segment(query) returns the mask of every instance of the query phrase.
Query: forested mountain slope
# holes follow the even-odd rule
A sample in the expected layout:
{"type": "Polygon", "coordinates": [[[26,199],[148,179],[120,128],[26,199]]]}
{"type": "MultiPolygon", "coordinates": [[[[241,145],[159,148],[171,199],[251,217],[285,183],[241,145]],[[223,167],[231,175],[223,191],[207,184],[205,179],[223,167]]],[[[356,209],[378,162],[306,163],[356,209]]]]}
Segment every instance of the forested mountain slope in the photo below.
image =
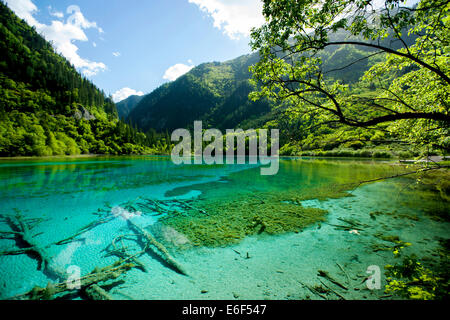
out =
{"type": "Polygon", "coordinates": [[[133,95],[121,101],[116,103],[116,107],[118,112],[119,118],[123,120],[127,118],[129,114],[139,103],[142,100],[143,96],[133,95]]]}
{"type": "Polygon", "coordinates": [[[130,114],[128,119],[142,129],[146,131],[152,128],[158,131],[172,130],[178,128],[184,128],[192,126],[194,120],[202,120],[210,126],[221,128],[237,125],[252,118],[257,117],[270,111],[270,104],[266,101],[255,103],[248,100],[248,94],[251,90],[248,80],[251,76],[248,68],[257,61],[259,55],[253,54],[240,57],[236,59],[222,63],[216,62],[201,64],[173,82],[165,84],[146,96],[142,100],[130,114]]]}
{"type": "MultiPolygon", "coordinates": [[[[286,126],[280,117],[282,110],[290,106],[281,106],[278,102],[265,100],[252,101],[249,97],[249,93],[255,89],[250,83],[251,75],[249,68],[259,60],[259,53],[249,55],[245,55],[223,63],[216,62],[199,65],[186,74],[175,81],[163,85],[144,97],[128,116],[128,120],[145,131],[152,130],[159,132],[170,131],[177,128],[191,128],[194,120],[202,120],[205,127],[213,127],[221,130],[237,128],[260,128],[273,122],[282,132],[282,144],[293,140],[298,141],[307,138],[302,130],[302,124],[297,124],[286,126]]],[[[324,61],[324,69],[333,77],[351,85],[356,83],[368,68],[383,58],[376,55],[368,59],[363,59],[372,50],[364,48],[357,48],[350,46],[345,46],[338,48],[330,48],[322,52],[321,57],[324,61]],[[359,61],[346,68],[341,70],[342,65],[355,61],[359,61]]],[[[336,34],[335,38],[345,38],[346,34],[336,34]]]]}
{"type": "Polygon", "coordinates": [[[115,104],[91,82],[80,75],[66,59],[56,53],[50,43],[48,42],[24,21],[18,18],[4,3],[0,1],[0,156],[39,156],[85,154],[91,153],[108,154],[139,153],[149,151],[147,137],[131,127],[119,121],[115,104]]]}
{"type": "MultiPolygon", "coordinates": [[[[329,150],[340,147],[355,149],[367,148],[383,148],[383,144],[389,145],[397,139],[385,131],[347,127],[340,124],[318,124],[316,119],[306,119],[299,116],[290,104],[264,99],[253,101],[248,95],[257,88],[251,82],[252,75],[249,69],[260,60],[259,52],[249,55],[245,55],[223,63],[216,62],[199,65],[175,81],[163,85],[151,93],[145,96],[126,119],[145,131],[168,132],[177,128],[192,128],[194,120],[202,120],[205,128],[217,128],[221,130],[241,128],[280,128],[280,142],[283,154],[295,154],[307,150],[329,150]]],[[[373,48],[361,46],[344,45],[327,47],[315,57],[323,60],[322,71],[332,81],[337,81],[348,86],[349,93],[360,93],[369,97],[377,93],[373,83],[361,82],[363,75],[373,66],[385,60],[386,56],[373,48]]],[[[334,41],[355,41],[360,39],[346,32],[338,31],[329,36],[334,41]]],[[[395,50],[400,48],[402,44],[388,37],[379,43],[395,50]]],[[[386,81],[393,81],[397,76],[410,71],[406,68],[398,74],[386,74],[386,81]]],[[[410,44],[414,43],[416,37],[412,35],[405,38],[405,43],[410,44]]],[[[280,50],[279,57],[285,56],[280,50]]]]}

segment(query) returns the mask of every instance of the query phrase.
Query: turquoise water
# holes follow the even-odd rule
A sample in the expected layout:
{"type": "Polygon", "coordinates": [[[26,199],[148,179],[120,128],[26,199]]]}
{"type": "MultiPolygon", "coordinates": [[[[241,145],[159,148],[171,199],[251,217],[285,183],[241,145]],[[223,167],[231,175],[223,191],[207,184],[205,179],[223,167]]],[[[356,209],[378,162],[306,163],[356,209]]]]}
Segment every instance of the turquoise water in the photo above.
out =
{"type": "MultiPolygon", "coordinates": [[[[63,270],[75,265],[84,276],[96,267],[106,267],[118,259],[114,256],[107,256],[107,250],[116,236],[133,234],[127,222],[129,218],[147,230],[154,232],[156,238],[166,245],[170,253],[187,271],[187,276],[176,272],[152,254],[143,254],[139,258],[148,272],[136,268],[129,271],[109,292],[116,299],[321,299],[306,287],[321,284],[317,271],[324,269],[349,287],[341,294],[350,299],[376,299],[384,296],[383,290],[369,290],[364,283],[368,266],[377,265],[384,271],[384,266],[395,262],[392,251],[374,250],[374,244],[386,244],[376,234],[394,235],[413,245],[404,250],[432,260],[440,239],[448,239],[450,230],[447,222],[433,219],[429,212],[448,212],[448,204],[442,201],[437,193],[415,187],[411,179],[398,179],[362,185],[356,188],[348,183],[389,175],[402,171],[401,167],[387,163],[364,161],[344,161],[293,159],[281,159],[278,176],[260,176],[258,165],[191,165],[175,166],[167,157],[147,157],[74,158],[58,160],[0,161],[0,215],[20,213],[23,217],[41,219],[31,230],[34,241],[47,250],[55,266],[63,270]],[[301,203],[305,207],[320,208],[328,211],[324,222],[314,223],[299,231],[270,235],[264,233],[251,235],[227,245],[212,247],[192,245],[193,241],[179,231],[164,226],[161,222],[170,217],[172,210],[182,214],[188,222],[190,218],[186,207],[174,205],[171,200],[194,201],[196,206],[202,206],[202,201],[239,199],[238,206],[245,206],[241,196],[251,197],[271,193],[287,192],[302,194],[315,188],[347,184],[352,196],[318,201],[311,197],[301,203]],[[166,209],[161,212],[129,210],[127,203],[141,203],[155,199],[166,209]],[[58,245],[54,243],[72,236],[87,225],[106,217],[108,221],[82,233],[74,241],[58,245]],[[361,228],[346,231],[335,226],[344,224],[342,219],[357,221],[361,228]],[[373,212],[395,212],[395,214],[373,216],[373,212]]],[[[45,287],[48,282],[62,281],[40,269],[36,258],[26,254],[0,256],[0,299],[6,299],[26,292],[37,286],[45,287]]],[[[17,249],[20,243],[13,239],[1,239],[0,251],[17,249]]],[[[131,253],[139,251],[137,241],[124,238],[131,253]]],[[[0,231],[10,231],[10,226],[2,220],[0,231]]],[[[381,276],[382,287],[387,281],[381,276]]],[[[330,299],[338,297],[328,293],[330,299]]]]}

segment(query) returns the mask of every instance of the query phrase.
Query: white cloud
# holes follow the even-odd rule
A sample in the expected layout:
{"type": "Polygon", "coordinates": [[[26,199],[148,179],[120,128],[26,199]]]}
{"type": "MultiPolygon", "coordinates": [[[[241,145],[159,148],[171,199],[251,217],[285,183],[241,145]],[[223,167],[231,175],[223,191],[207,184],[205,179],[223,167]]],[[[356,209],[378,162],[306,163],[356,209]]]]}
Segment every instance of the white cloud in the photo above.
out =
{"type": "Polygon", "coordinates": [[[96,22],[91,22],[86,19],[78,6],[72,5],[67,8],[67,12],[70,16],[67,18],[67,22],[56,20],[52,21],[50,25],[42,24],[37,21],[33,15],[38,11],[37,8],[31,0],[6,0],[8,5],[18,16],[26,21],[30,25],[35,27],[38,32],[44,35],[47,40],[52,42],[55,50],[65,57],[78,69],[85,75],[89,77],[97,74],[98,72],[106,70],[106,65],[101,62],[95,62],[82,58],[78,53],[78,47],[73,43],[76,41],[89,41],[83,29],[96,28],[100,34],[104,31],[97,26],[96,22]]]}
{"type": "Polygon", "coordinates": [[[112,56],[119,57],[121,56],[121,53],[119,52],[113,52],[112,54],[114,55],[112,56]]]}
{"type": "Polygon", "coordinates": [[[36,6],[31,0],[6,0],[6,3],[9,7],[11,9],[16,13],[16,15],[23,19],[29,24],[33,26],[39,25],[38,24],[38,23],[33,16],[38,10],[36,6]]]}
{"type": "Polygon", "coordinates": [[[188,0],[189,2],[195,4],[204,12],[205,12],[213,18],[215,27],[223,31],[226,35],[232,39],[238,39],[242,36],[247,37],[249,36],[252,28],[261,26],[265,21],[262,13],[263,5],[262,0],[188,0]]]}
{"type": "Polygon", "coordinates": [[[92,43],[93,47],[97,47],[97,46],[96,42],[94,42],[92,43]]]}
{"type": "Polygon", "coordinates": [[[137,91],[133,89],[126,87],[117,91],[113,94],[112,95],[113,101],[117,103],[129,97],[129,96],[136,95],[141,96],[145,94],[141,91],[137,91]]]}
{"type": "Polygon", "coordinates": [[[80,28],[83,29],[95,28],[100,32],[98,33],[103,33],[103,30],[97,26],[96,22],[91,22],[87,20],[81,12],[80,7],[76,5],[71,5],[66,10],[68,14],[72,15],[67,19],[67,23],[80,28]]]}
{"type": "Polygon", "coordinates": [[[53,10],[52,6],[48,6],[49,14],[52,16],[62,19],[64,17],[64,13],[56,10],[53,10]]]}
{"type": "Polygon", "coordinates": [[[164,74],[163,79],[170,80],[168,81],[173,81],[190,71],[190,70],[194,68],[194,66],[193,65],[189,66],[184,64],[175,64],[167,69],[164,74]]]}

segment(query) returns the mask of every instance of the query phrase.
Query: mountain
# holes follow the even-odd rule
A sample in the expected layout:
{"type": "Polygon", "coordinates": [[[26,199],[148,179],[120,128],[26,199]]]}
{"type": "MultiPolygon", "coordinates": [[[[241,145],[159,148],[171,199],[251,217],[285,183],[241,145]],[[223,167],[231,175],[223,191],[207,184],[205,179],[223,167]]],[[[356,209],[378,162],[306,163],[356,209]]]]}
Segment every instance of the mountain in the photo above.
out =
{"type": "MultiPolygon", "coordinates": [[[[222,130],[236,128],[260,128],[266,125],[280,128],[280,145],[300,143],[302,148],[318,149],[323,135],[330,135],[332,142],[325,148],[334,148],[338,143],[333,135],[339,136],[336,127],[323,126],[312,129],[315,123],[304,124],[302,119],[293,115],[286,116],[278,103],[266,100],[252,101],[247,96],[252,90],[249,68],[259,60],[258,53],[242,56],[226,62],[214,62],[201,64],[175,81],[163,85],[144,97],[132,97],[119,103],[118,110],[111,99],[84,77],[41,36],[0,1],[0,156],[43,156],[69,154],[120,154],[162,152],[170,151],[170,131],[179,128],[192,128],[194,120],[203,120],[205,128],[212,127],[222,130]],[[118,120],[121,116],[125,121],[118,120]]],[[[366,59],[371,50],[361,47],[341,46],[324,50],[320,56],[324,62],[322,69],[334,78],[353,86],[370,66],[383,59],[383,55],[374,55],[366,59]]],[[[352,129],[344,136],[349,141],[360,133],[352,129]]],[[[348,37],[344,34],[336,34],[337,38],[348,37]]],[[[356,90],[362,90],[355,85],[356,90]]]]}
{"type": "Polygon", "coordinates": [[[40,156],[80,154],[116,154],[149,152],[148,137],[122,122],[118,118],[116,107],[112,100],[108,97],[91,82],[79,74],[73,66],[63,57],[55,52],[52,45],[48,42],[23,20],[19,19],[4,3],[0,1],[0,156],[40,156]]]}
{"type": "Polygon", "coordinates": [[[244,55],[234,60],[221,63],[215,62],[201,64],[175,81],[163,85],[144,97],[129,115],[127,119],[145,131],[153,129],[159,132],[192,126],[195,120],[202,120],[211,127],[224,128],[233,127],[250,121],[268,113],[271,109],[271,104],[267,101],[252,102],[247,98],[252,89],[249,82],[251,76],[248,68],[259,60],[258,54],[244,55]]]}
{"type": "MultiPolygon", "coordinates": [[[[259,54],[255,53],[221,63],[215,62],[201,64],[175,81],[163,85],[144,97],[129,114],[127,120],[136,125],[145,132],[154,131],[161,133],[168,132],[178,128],[186,128],[191,129],[195,120],[202,120],[205,128],[216,128],[220,130],[242,128],[242,129],[259,128],[265,126],[276,127],[280,129],[280,145],[290,144],[300,145],[305,148],[317,148],[319,140],[325,149],[332,149],[339,146],[340,140],[335,138],[334,135],[340,136],[340,130],[346,130],[345,137],[349,140],[359,139],[360,132],[353,128],[346,128],[337,124],[332,127],[326,126],[314,126],[313,119],[306,125],[300,119],[296,122],[292,121],[293,116],[285,113],[283,109],[288,106],[266,100],[252,101],[247,97],[254,89],[249,82],[251,75],[248,68],[258,62],[259,54]],[[331,136],[323,139],[325,135],[331,136]]],[[[381,54],[374,54],[376,50],[366,47],[346,45],[340,46],[328,47],[317,55],[323,62],[322,68],[328,79],[336,80],[349,85],[350,90],[368,90],[359,87],[359,81],[363,74],[373,65],[384,60],[385,56],[381,54]]],[[[357,40],[358,38],[342,32],[336,32],[329,36],[332,41],[349,40],[357,40]]],[[[381,44],[396,49],[402,45],[388,37],[381,44]]],[[[415,36],[413,35],[406,39],[408,44],[414,43],[415,36]]],[[[369,136],[375,134],[370,131],[369,136]]]]}
{"type": "MultiPolygon", "coordinates": [[[[175,81],[163,85],[144,97],[129,114],[127,119],[146,132],[151,129],[161,132],[173,130],[177,128],[190,128],[195,120],[201,120],[209,126],[223,130],[229,128],[241,128],[245,129],[260,127],[265,123],[276,118],[272,111],[276,104],[265,100],[254,102],[247,97],[254,89],[249,82],[251,75],[248,68],[259,60],[259,53],[249,54],[223,63],[218,62],[206,63],[199,65],[175,81]]],[[[320,54],[324,62],[324,70],[330,70],[329,75],[348,83],[355,83],[370,66],[374,64],[376,57],[371,59],[363,59],[370,50],[346,46],[338,48],[330,48],[320,54]],[[344,70],[338,70],[343,65],[361,59],[344,70]]]]}
{"type": "Polygon", "coordinates": [[[118,113],[120,119],[125,120],[128,116],[131,111],[136,107],[141,100],[142,100],[143,96],[133,95],[121,101],[116,103],[116,106],[118,113]]]}

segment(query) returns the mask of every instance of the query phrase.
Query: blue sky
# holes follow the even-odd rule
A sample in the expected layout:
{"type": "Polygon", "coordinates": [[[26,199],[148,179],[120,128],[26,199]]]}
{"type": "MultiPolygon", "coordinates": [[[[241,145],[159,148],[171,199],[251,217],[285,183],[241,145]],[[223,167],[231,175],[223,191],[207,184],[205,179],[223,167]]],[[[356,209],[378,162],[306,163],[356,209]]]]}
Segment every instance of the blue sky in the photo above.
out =
{"type": "Polygon", "coordinates": [[[108,94],[114,94],[115,100],[119,100],[133,93],[148,93],[164,83],[175,79],[195,66],[205,62],[228,60],[250,52],[249,43],[249,32],[251,27],[260,25],[264,21],[261,13],[262,3],[258,0],[22,0],[5,0],[10,8],[47,38],[53,42],[56,49],[73,63],[80,71],[108,94]]]}

